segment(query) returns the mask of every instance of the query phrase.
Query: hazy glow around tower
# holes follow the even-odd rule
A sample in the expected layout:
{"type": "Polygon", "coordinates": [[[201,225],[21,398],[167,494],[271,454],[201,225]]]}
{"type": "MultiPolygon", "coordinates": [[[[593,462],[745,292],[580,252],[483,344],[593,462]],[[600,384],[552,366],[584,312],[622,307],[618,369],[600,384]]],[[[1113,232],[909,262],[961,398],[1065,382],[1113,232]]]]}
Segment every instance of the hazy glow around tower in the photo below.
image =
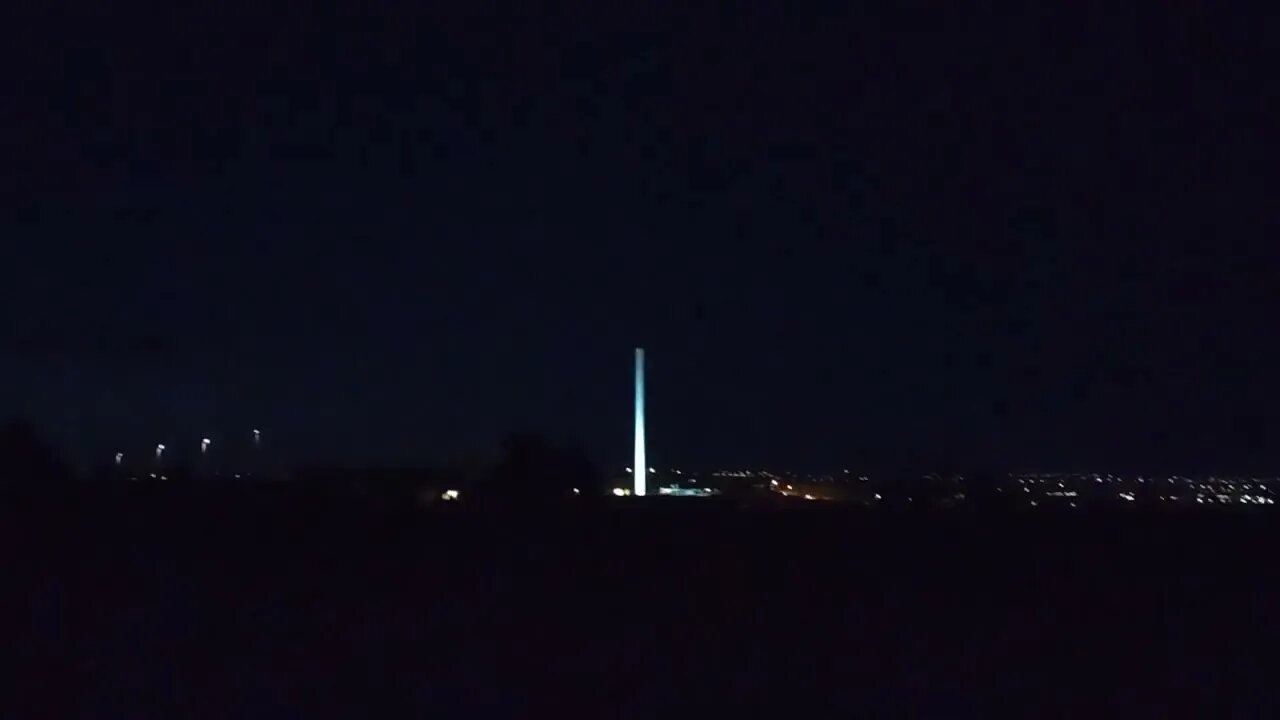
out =
{"type": "Polygon", "coordinates": [[[645,471],[647,467],[645,447],[644,383],[644,350],[640,348],[635,348],[635,416],[633,472],[634,482],[633,495],[642,496],[646,494],[646,475],[645,471]]]}

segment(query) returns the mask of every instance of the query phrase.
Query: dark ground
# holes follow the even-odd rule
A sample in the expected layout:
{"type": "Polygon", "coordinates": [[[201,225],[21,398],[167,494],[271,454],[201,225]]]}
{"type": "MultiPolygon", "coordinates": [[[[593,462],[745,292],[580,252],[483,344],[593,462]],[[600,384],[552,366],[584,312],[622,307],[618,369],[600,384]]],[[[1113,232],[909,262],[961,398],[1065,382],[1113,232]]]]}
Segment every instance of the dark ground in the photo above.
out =
{"type": "Polygon", "coordinates": [[[169,501],[82,500],[74,510],[7,506],[0,514],[8,647],[16,652],[18,717],[173,718],[371,716],[382,708],[403,707],[415,715],[560,717],[584,711],[595,717],[654,717],[735,708],[840,716],[987,717],[999,711],[1025,717],[1162,716],[1175,709],[1205,717],[1273,717],[1278,628],[1275,518],[1266,515],[888,514],[815,507],[746,511],[693,501],[513,512],[458,507],[413,513],[338,512],[169,501]]]}

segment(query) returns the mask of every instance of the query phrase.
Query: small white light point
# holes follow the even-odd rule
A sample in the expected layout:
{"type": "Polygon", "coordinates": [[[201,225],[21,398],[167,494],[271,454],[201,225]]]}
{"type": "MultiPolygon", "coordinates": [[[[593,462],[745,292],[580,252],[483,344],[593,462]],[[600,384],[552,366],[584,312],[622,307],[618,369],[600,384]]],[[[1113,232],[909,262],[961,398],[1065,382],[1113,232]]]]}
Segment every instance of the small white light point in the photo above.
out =
{"type": "Polygon", "coordinates": [[[203,438],[201,441],[201,453],[207,453],[209,447],[212,441],[208,438],[203,438]]]}
{"type": "Polygon", "coordinates": [[[115,463],[118,467],[122,464],[123,456],[124,456],[123,452],[116,452],[115,455],[115,463]]]}

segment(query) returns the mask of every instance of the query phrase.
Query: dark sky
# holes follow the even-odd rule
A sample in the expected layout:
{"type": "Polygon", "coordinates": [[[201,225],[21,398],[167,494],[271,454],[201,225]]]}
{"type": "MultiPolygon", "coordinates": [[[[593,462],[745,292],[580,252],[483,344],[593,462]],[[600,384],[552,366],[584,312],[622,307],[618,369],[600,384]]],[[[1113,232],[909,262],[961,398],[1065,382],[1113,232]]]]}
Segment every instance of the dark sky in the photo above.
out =
{"type": "Polygon", "coordinates": [[[149,447],[241,442],[255,426],[285,459],[433,463],[492,447],[509,430],[537,430],[581,442],[602,465],[621,467],[630,453],[630,349],[644,344],[651,358],[650,451],[657,464],[797,467],[980,466],[1056,469],[1280,471],[1280,314],[1274,130],[1263,120],[1278,98],[1265,49],[1278,43],[1276,22],[1176,1],[1144,11],[1112,2],[1068,2],[997,11],[912,2],[864,14],[827,4],[731,3],[700,9],[603,2],[555,12],[530,2],[423,16],[375,2],[334,14],[190,7],[129,14],[109,3],[10,17],[2,120],[0,302],[0,412],[30,416],[82,461],[149,447]]]}

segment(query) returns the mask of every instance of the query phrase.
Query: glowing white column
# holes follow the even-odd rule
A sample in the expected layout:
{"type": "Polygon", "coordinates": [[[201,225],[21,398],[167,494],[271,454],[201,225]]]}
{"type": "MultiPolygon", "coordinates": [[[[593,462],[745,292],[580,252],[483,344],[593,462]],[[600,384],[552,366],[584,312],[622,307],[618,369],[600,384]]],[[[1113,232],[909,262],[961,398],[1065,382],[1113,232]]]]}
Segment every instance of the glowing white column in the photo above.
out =
{"type": "Polygon", "coordinates": [[[644,350],[640,348],[635,348],[635,416],[633,472],[634,480],[633,495],[642,496],[646,494],[646,481],[647,465],[645,447],[644,384],[644,350]]]}

